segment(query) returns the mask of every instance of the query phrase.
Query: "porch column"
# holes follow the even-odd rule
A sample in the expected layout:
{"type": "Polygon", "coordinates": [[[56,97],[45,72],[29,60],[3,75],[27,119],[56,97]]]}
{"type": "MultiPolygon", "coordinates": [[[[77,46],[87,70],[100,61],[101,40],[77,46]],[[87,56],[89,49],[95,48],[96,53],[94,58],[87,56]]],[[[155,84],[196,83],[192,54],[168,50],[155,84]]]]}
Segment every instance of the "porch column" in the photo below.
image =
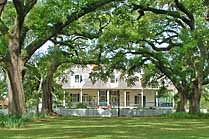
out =
{"type": "Polygon", "coordinates": [[[143,89],[142,87],[141,94],[141,103],[142,109],[144,107],[143,104],[143,89]]]}
{"type": "Polygon", "coordinates": [[[160,106],[159,105],[158,99],[157,95],[158,97],[158,92],[155,93],[156,103],[156,107],[160,106]]]}
{"type": "Polygon", "coordinates": [[[99,107],[99,89],[97,92],[97,104],[99,107]]]}
{"type": "Polygon", "coordinates": [[[125,108],[127,104],[126,103],[126,91],[124,91],[124,106],[125,108]]]}
{"type": "Polygon", "coordinates": [[[174,94],[172,91],[172,108],[176,107],[175,106],[174,95],[174,94]]]}
{"type": "Polygon", "coordinates": [[[81,88],[80,93],[80,103],[82,103],[82,97],[83,93],[81,88]]]}
{"type": "Polygon", "coordinates": [[[63,103],[64,109],[66,106],[66,92],[64,90],[64,94],[63,103]]]}
{"type": "Polygon", "coordinates": [[[107,107],[109,104],[109,96],[110,98],[109,92],[111,91],[107,90],[107,107]]]}

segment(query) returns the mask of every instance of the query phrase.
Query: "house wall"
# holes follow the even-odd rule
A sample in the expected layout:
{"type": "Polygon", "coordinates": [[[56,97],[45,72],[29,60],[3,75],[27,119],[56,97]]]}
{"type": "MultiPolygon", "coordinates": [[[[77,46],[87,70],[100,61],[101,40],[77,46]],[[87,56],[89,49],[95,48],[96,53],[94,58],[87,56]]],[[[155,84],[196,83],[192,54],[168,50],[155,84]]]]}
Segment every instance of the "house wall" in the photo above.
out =
{"type": "Polygon", "coordinates": [[[129,87],[125,81],[126,80],[120,79],[120,73],[116,71],[114,71],[115,80],[117,80],[113,83],[112,84],[110,77],[107,82],[104,82],[100,80],[97,80],[96,83],[93,84],[89,77],[89,76],[91,72],[93,67],[90,65],[89,65],[85,67],[77,66],[76,66],[70,69],[71,73],[66,77],[65,78],[66,80],[63,84],[62,82],[63,89],[67,89],[84,88],[100,89],[104,88],[103,89],[111,88],[114,89],[118,89],[118,90],[126,88],[127,88],[131,89],[136,88],[134,89],[139,88],[141,87],[141,83],[140,78],[141,80],[141,75],[140,73],[136,73],[135,76],[137,76],[139,79],[139,81],[136,81],[134,86],[130,87],[129,87]],[[75,82],[75,76],[77,75],[81,75],[82,77],[82,81],[78,83],[79,82],[75,82]]]}

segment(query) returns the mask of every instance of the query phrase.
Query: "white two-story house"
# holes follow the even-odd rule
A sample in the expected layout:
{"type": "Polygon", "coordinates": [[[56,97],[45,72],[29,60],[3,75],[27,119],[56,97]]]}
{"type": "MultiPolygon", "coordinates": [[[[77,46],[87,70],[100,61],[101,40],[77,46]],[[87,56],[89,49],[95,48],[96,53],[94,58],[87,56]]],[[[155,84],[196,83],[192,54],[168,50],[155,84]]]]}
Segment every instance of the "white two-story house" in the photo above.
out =
{"type": "MultiPolygon", "coordinates": [[[[143,88],[141,84],[140,80],[135,83],[135,86],[129,87],[125,81],[120,79],[120,75],[117,71],[114,74],[108,81],[109,82],[98,81],[94,84],[90,81],[89,75],[92,71],[94,65],[89,65],[84,67],[79,66],[75,66],[69,70],[71,70],[71,74],[68,74],[65,83],[63,83],[63,88],[65,91],[66,96],[70,96],[71,97],[66,97],[65,101],[71,101],[72,107],[76,107],[77,104],[81,103],[85,103],[88,108],[119,108],[117,107],[124,108],[143,108],[168,107],[173,108],[173,96],[169,97],[164,100],[157,98],[157,90],[160,88],[148,88],[150,87],[143,88]]],[[[135,75],[141,78],[141,74],[139,73],[135,75]]],[[[172,86],[169,90],[173,90],[172,86]]]]}

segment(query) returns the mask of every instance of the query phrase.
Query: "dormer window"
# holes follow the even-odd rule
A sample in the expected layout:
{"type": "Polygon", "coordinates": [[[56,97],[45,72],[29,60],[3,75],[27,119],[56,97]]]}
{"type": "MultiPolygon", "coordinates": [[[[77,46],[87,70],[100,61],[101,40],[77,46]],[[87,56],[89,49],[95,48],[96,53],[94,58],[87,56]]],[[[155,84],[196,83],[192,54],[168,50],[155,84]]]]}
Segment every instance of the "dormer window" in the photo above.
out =
{"type": "Polygon", "coordinates": [[[112,75],[110,78],[110,82],[112,83],[116,83],[117,81],[117,79],[115,75],[112,75]]]}
{"type": "Polygon", "coordinates": [[[82,76],[83,75],[75,75],[75,83],[81,83],[83,81],[82,76]]]}

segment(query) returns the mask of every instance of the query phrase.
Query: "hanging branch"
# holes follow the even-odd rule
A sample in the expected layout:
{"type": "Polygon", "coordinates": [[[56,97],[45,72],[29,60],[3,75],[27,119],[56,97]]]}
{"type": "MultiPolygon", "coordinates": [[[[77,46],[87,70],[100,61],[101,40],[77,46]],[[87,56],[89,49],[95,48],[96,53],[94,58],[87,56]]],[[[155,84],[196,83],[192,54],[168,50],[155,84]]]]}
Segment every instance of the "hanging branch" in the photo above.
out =
{"type": "Polygon", "coordinates": [[[7,0],[0,0],[0,18],[2,14],[2,13],[7,2],[7,0]]]}
{"type": "Polygon", "coordinates": [[[172,17],[177,18],[181,20],[190,27],[191,30],[195,29],[194,28],[194,18],[191,12],[187,9],[186,8],[183,4],[179,3],[179,1],[177,0],[175,0],[176,7],[182,12],[186,15],[185,16],[181,16],[181,13],[177,11],[173,11],[161,9],[154,8],[142,5],[139,5],[133,4],[134,10],[138,10],[137,9],[144,12],[147,11],[152,12],[156,14],[168,15],[172,17]]]}

